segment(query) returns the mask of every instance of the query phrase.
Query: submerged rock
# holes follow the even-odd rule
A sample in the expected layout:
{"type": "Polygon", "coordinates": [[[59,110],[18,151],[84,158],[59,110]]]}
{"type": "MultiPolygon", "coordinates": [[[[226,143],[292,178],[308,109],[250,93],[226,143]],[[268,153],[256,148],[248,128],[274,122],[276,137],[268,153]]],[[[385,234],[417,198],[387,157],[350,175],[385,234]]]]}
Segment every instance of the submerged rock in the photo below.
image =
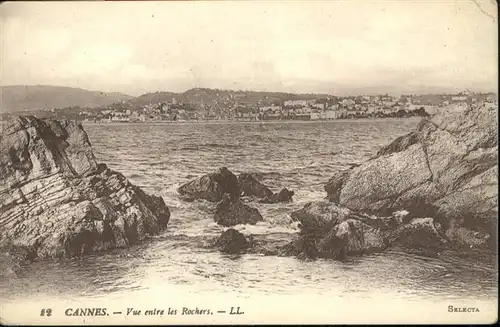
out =
{"type": "Polygon", "coordinates": [[[225,253],[234,254],[243,252],[247,250],[251,246],[249,240],[247,240],[243,234],[239,232],[234,229],[230,228],[223,232],[216,241],[215,244],[221,252],[225,253]]]}
{"type": "Polygon", "coordinates": [[[343,207],[383,216],[402,209],[408,210],[411,217],[435,217],[445,231],[451,229],[447,234],[452,242],[466,246],[479,246],[489,244],[487,240],[496,230],[498,211],[498,141],[497,108],[484,105],[473,106],[450,107],[430,119],[424,119],[413,132],[401,137],[379,150],[376,156],[365,162],[361,166],[339,172],[326,184],[325,188],[329,199],[343,207]],[[483,241],[468,237],[461,228],[465,228],[482,237],[483,241]]]}
{"type": "Polygon", "coordinates": [[[198,199],[204,199],[213,202],[217,202],[221,201],[223,195],[227,193],[233,198],[238,198],[240,195],[240,189],[237,177],[225,167],[221,167],[218,171],[204,175],[183,185],[178,188],[178,192],[181,196],[183,198],[190,201],[198,199]]]}
{"type": "Polygon", "coordinates": [[[232,226],[240,224],[250,224],[254,225],[258,222],[263,221],[263,219],[258,209],[249,206],[245,204],[239,199],[234,199],[228,194],[224,194],[221,201],[217,204],[214,216],[214,221],[218,224],[224,226],[232,226]]]}
{"type": "Polygon", "coordinates": [[[117,247],[124,247],[138,242],[165,229],[169,221],[170,213],[162,198],[147,194],[138,187],[132,184],[121,174],[97,163],[86,133],[80,123],[64,120],[57,121],[30,117],[19,117],[6,124],[0,139],[0,179],[3,181],[0,186],[0,241],[8,246],[25,249],[28,259],[51,257],[70,257],[117,247]]]}
{"type": "Polygon", "coordinates": [[[293,254],[285,252],[287,243],[297,239],[296,234],[284,233],[276,233],[245,235],[231,227],[221,233],[219,236],[209,242],[206,246],[206,248],[215,248],[223,253],[232,254],[255,254],[267,256],[289,256],[293,254]]]}

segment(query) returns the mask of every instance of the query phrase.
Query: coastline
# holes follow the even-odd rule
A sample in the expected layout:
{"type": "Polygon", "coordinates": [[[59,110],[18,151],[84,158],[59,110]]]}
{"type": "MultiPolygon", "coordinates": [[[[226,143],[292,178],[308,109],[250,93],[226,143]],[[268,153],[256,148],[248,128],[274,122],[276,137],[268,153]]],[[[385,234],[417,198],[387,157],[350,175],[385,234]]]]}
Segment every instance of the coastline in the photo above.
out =
{"type": "Polygon", "coordinates": [[[187,124],[227,124],[250,123],[262,124],[291,123],[335,123],[344,122],[348,123],[351,122],[371,122],[390,121],[413,120],[418,121],[426,117],[412,116],[414,117],[399,117],[377,118],[353,118],[339,119],[319,120],[321,119],[313,120],[198,120],[176,121],[150,121],[146,122],[110,121],[102,121],[98,122],[90,121],[80,121],[86,125],[156,125],[187,124]]]}

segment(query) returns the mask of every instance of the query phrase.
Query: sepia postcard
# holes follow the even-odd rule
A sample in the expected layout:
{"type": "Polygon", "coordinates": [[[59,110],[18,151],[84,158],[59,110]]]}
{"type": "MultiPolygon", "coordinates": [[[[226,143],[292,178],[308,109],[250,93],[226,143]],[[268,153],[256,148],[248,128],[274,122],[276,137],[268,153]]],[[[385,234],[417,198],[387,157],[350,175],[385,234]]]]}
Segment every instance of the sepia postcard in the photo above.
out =
{"type": "Polygon", "coordinates": [[[354,0],[332,1],[139,1],[3,2],[0,6],[0,322],[4,325],[64,325],[363,324],[496,324],[498,316],[498,7],[494,0],[354,0]]]}

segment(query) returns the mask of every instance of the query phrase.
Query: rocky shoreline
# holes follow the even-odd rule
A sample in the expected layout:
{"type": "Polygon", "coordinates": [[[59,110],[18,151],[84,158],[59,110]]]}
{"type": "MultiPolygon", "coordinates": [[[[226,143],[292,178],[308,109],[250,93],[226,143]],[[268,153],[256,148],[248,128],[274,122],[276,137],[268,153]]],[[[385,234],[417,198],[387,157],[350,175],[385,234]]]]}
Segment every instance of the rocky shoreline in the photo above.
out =
{"type": "MultiPolygon", "coordinates": [[[[299,238],[274,252],[284,255],[292,255],[309,259],[320,258],[342,259],[348,256],[384,251],[388,246],[420,251],[431,255],[447,249],[479,249],[494,250],[497,241],[498,197],[498,132],[496,110],[485,106],[472,107],[453,107],[439,115],[421,121],[416,130],[398,138],[388,145],[380,149],[374,157],[363,163],[337,173],[325,184],[326,200],[308,203],[301,209],[291,213],[292,220],[300,222],[299,238]]],[[[240,247],[244,243],[241,234],[226,231],[220,236],[224,252],[235,252],[230,247],[231,242],[241,251],[252,246],[240,247]]],[[[235,212],[231,215],[245,217],[241,213],[235,212]]],[[[265,191],[256,192],[263,196],[265,191]]]]}
{"type": "Polygon", "coordinates": [[[111,170],[104,164],[97,163],[86,133],[80,124],[72,121],[61,121],[38,119],[34,117],[19,117],[12,120],[2,131],[0,142],[1,153],[0,164],[0,178],[2,182],[0,189],[0,251],[5,259],[0,261],[3,267],[4,260],[30,260],[52,258],[73,257],[115,248],[122,248],[140,242],[149,236],[157,234],[166,228],[170,218],[170,211],[161,197],[149,195],[128,181],[121,173],[111,170]]]}
{"type": "MultiPolygon", "coordinates": [[[[325,185],[326,199],[308,203],[302,208],[290,213],[292,220],[299,223],[300,231],[286,243],[267,241],[262,236],[244,235],[232,227],[241,224],[256,224],[264,220],[258,209],[251,206],[251,202],[266,204],[293,201],[294,191],[284,188],[275,193],[249,173],[234,174],[226,167],[192,180],[178,188],[179,197],[185,201],[207,200],[216,204],[212,219],[225,230],[210,246],[222,252],[231,254],[254,253],[310,259],[320,258],[341,260],[347,257],[383,251],[390,247],[421,251],[430,255],[449,249],[492,249],[496,246],[498,210],[498,142],[497,111],[483,106],[456,108],[422,120],[416,130],[396,139],[364,163],[336,173],[325,185]]],[[[20,260],[72,257],[136,244],[167,229],[171,213],[161,197],[149,195],[131,183],[121,174],[96,161],[86,133],[78,122],[20,117],[10,121],[2,130],[1,143],[0,177],[4,181],[0,188],[0,223],[2,227],[0,237],[0,264],[6,267],[0,273],[12,271],[20,260]]]]}

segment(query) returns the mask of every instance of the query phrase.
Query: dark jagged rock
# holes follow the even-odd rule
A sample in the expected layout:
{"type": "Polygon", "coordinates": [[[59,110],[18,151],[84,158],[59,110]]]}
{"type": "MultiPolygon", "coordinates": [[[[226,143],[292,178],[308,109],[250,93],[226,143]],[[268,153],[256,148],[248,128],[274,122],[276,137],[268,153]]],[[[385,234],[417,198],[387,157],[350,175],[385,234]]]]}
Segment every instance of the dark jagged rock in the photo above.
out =
{"type": "Polygon", "coordinates": [[[446,237],[441,233],[439,224],[436,224],[432,218],[417,218],[407,222],[403,217],[396,215],[385,217],[374,217],[347,209],[338,207],[334,203],[326,201],[319,201],[306,204],[303,208],[291,213],[292,219],[299,222],[301,230],[298,239],[281,248],[281,255],[293,255],[303,258],[313,259],[320,258],[343,259],[348,256],[365,254],[382,251],[388,247],[393,246],[405,247],[413,249],[441,249],[446,243],[446,237]]]}
{"type": "Polygon", "coordinates": [[[294,194],[294,191],[289,190],[286,188],[282,188],[279,193],[273,193],[272,196],[268,196],[258,201],[261,203],[269,203],[267,204],[275,203],[279,203],[288,202],[292,201],[292,198],[294,194]]]}
{"type": "Polygon", "coordinates": [[[245,204],[239,199],[234,199],[228,194],[224,194],[221,201],[217,204],[216,209],[214,216],[214,221],[218,224],[224,226],[232,226],[240,224],[256,224],[257,222],[264,221],[258,209],[249,206],[245,204]]]}
{"type": "Polygon", "coordinates": [[[335,173],[325,186],[325,190],[329,199],[337,204],[339,201],[341,188],[349,176],[349,170],[340,170],[335,173]]]}
{"type": "Polygon", "coordinates": [[[86,133],[81,124],[71,121],[38,119],[34,117],[19,117],[7,123],[0,138],[1,155],[0,160],[0,225],[1,229],[0,242],[6,246],[24,250],[28,259],[51,257],[70,257],[117,247],[124,247],[144,240],[147,236],[156,234],[167,227],[171,213],[162,198],[147,194],[127,180],[123,175],[97,163],[86,133]]]}
{"type": "Polygon", "coordinates": [[[253,196],[259,198],[259,203],[266,203],[291,202],[294,192],[285,188],[281,189],[279,193],[274,193],[266,186],[258,181],[252,174],[247,173],[243,173],[238,176],[239,185],[243,196],[253,196]]]}
{"type": "Polygon", "coordinates": [[[225,253],[234,254],[240,253],[246,251],[251,245],[249,241],[245,237],[243,234],[231,228],[223,232],[220,236],[216,241],[215,244],[221,252],[225,253]]]}
{"type": "Polygon", "coordinates": [[[226,167],[222,167],[216,172],[208,174],[184,184],[178,188],[178,193],[186,200],[204,199],[213,202],[219,202],[224,194],[228,193],[233,198],[238,198],[240,195],[240,189],[237,177],[230,171],[226,167]]]}
{"type": "Polygon", "coordinates": [[[242,173],[237,177],[224,166],[216,172],[208,174],[193,180],[185,184],[178,188],[178,192],[183,200],[190,201],[198,199],[204,199],[213,202],[220,202],[224,194],[230,194],[231,198],[235,199],[241,196],[249,196],[259,198],[261,203],[268,203],[287,202],[291,201],[294,192],[284,188],[278,194],[274,193],[266,186],[258,181],[252,174],[246,173],[242,173]]]}
{"type": "Polygon", "coordinates": [[[294,191],[292,191],[286,188],[284,188],[280,190],[280,191],[276,196],[277,201],[280,202],[287,202],[291,201],[294,194],[294,191]]]}
{"type": "Polygon", "coordinates": [[[306,232],[307,234],[316,233],[320,236],[324,234],[339,223],[346,220],[351,214],[351,210],[344,208],[340,208],[331,202],[325,201],[308,202],[304,207],[291,213],[290,215],[293,220],[299,222],[302,230],[306,232]]]}
{"type": "Polygon", "coordinates": [[[358,167],[338,173],[324,186],[329,199],[341,206],[382,216],[389,215],[394,211],[405,209],[409,211],[412,217],[435,217],[452,242],[466,246],[484,246],[491,243],[491,237],[496,231],[498,212],[498,143],[497,108],[484,105],[473,106],[449,107],[430,119],[423,119],[415,131],[398,138],[390,144],[382,148],[375,156],[358,167]],[[483,237],[482,241],[476,237],[483,237]]]}
{"type": "Polygon", "coordinates": [[[266,186],[261,183],[255,179],[253,175],[248,173],[242,173],[238,176],[238,180],[243,197],[244,196],[254,196],[259,198],[272,197],[274,196],[274,193],[266,186]]]}

